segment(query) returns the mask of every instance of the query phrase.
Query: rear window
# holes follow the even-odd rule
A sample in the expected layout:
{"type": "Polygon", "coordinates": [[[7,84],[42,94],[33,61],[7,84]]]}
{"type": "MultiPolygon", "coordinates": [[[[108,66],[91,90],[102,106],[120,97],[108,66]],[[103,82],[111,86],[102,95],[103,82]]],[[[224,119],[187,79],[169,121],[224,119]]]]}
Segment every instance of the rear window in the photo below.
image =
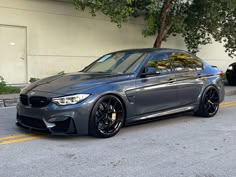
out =
{"type": "Polygon", "coordinates": [[[185,53],[172,53],[171,57],[173,68],[174,66],[175,71],[179,72],[188,71],[199,71],[203,69],[203,63],[201,61],[194,57],[185,53]]]}

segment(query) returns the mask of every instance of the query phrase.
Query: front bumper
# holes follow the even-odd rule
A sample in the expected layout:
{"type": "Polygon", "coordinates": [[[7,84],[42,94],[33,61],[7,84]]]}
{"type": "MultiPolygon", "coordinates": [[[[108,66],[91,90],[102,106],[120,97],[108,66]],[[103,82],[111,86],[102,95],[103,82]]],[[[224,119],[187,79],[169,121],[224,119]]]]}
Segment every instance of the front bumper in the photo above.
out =
{"type": "Polygon", "coordinates": [[[16,120],[17,120],[16,124],[21,127],[27,129],[39,132],[48,133],[56,135],[64,135],[71,134],[88,135],[88,126],[90,113],[93,104],[93,100],[89,100],[73,105],[63,106],[59,106],[53,103],[49,103],[46,107],[39,108],[35,108],[30,106],[23,105],[19,100],[17,106],[17,115],[16,120]]]}
{"type": "Polygon", "coordinates": [[[23,128],[37,132],[53,134],[61,135],[68,134],[78,134],[75,126],[74,121],[71,117],[67,117],[63,118],[66,120],[59,120],[56,122],[51,123],[46,121],[45,119],[38,119],[30,117],[24,116],[17,114],[17,120],[16,125],[23,128]]]}

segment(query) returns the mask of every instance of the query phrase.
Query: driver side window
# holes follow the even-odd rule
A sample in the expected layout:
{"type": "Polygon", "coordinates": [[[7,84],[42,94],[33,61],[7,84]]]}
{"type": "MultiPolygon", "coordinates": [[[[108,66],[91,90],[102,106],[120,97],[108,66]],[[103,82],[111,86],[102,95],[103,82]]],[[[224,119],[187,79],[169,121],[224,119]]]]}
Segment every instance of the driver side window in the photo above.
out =
{"type": "Polygon", "coordinates": [[[147,62],[146,67],[154,67],[156,69],[156,73],[165,74],[169,73],[170,71],[171,73],[171,65],[169,59],[169,54],[167,53],[159,53],[161,54],[156,54],[152,59],[147,62]]]}

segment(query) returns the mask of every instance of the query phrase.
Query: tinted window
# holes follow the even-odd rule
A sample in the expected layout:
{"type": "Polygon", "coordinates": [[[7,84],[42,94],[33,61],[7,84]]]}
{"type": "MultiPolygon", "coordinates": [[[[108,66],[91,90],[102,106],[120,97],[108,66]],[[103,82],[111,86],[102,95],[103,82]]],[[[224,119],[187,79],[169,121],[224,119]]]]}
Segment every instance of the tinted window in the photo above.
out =
{"type": "Polygon", "coordinates": [[[196,58],[193,57],[187,54],[183,53],[172,53],[171,57],[172,61],[172,64],[177,72],[188,71],[192,71],[201,70],[203,69],[203,65],[201,61],[196,58]]]}
{"type": "Polygon", "coordinates": [[[156,54],[151,60],[150,59],[146,65],[147,66],[151,66],[156,68],[156,72],[159,72],[161,74],[165,74],[170,72],[171,71],[171,67],[169,58],[170,54],[166,53],[156,54]]]}

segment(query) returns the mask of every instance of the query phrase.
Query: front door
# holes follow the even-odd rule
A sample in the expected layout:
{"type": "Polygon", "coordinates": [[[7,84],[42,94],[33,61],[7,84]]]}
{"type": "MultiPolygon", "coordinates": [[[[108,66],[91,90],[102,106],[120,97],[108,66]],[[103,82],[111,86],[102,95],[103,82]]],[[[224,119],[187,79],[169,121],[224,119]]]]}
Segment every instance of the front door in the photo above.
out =
{"type": "Polygon", "coordinates": [[[159,75],[148,77],[142,78],[138,78],[136,81],[136,97],[135,101],[136,105],[136,110],[137,114],[143,114],[155,112],[162,111],[174,108],[179,106],[179,104],[177,98],[177,91],[175,83],[175,75],[176,74],[172,73],[172,70],[169,59],[169,54],[167,53],[161,53],[163,54],[158,54],[155,56],[149,61],[148,62],[145,67],[149,66],[157,68],[156,69],[156,73],[157,71],[159,75]]]}
{"type": "Polygon", "coordinates": [[[27,83],[26,62],[26,28],[22,27],[0,25],[0,49],[1,53],[0,58],[0,76],[2,76],[7,83],[8,84],[23,84],[27,83]]]}

